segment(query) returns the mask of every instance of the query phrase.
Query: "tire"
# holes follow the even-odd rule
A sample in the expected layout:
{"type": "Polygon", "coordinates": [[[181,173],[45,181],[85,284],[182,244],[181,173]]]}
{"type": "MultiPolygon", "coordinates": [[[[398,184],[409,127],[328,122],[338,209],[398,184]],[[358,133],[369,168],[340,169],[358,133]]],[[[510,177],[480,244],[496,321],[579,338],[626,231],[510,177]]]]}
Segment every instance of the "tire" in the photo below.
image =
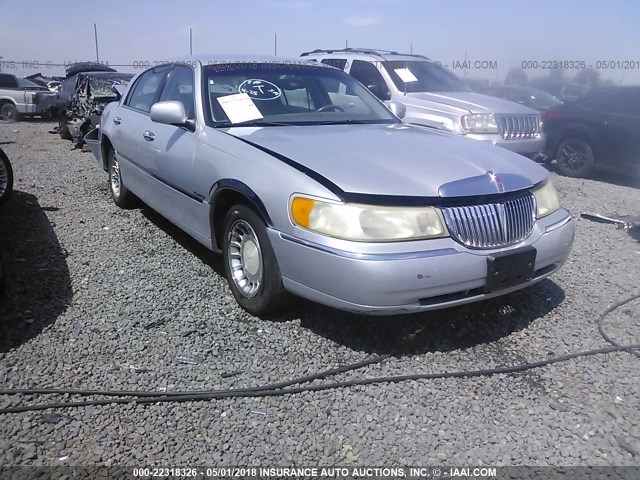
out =
{"type": "Polygon", "coordinates": [[[110,149],[108,155],[108,169],[109,185],[113,201],[119,207],[125,209],[129,209],[135,206],[136,202],[136,196],[126,188],[123,183],[119,164],[114,149],[110,149]]]}
{"type": "Polygon", "coordinates": [[[61,139],[66,140],[72,140],[72,136],[66,124],[66,122],[64,114],[63,114],[59,120],[58,123],[58,132],[61,139]]]}
{"type": "Polygon", "coordinates": [[[14,182],[12,167],[6,154],[0,149],[0,205],[4,204],[8,199],[13,189],[13,180],[14,182]]]}
{"type": "Polygon", "coordinates": [[[0,253],[0,296],[1,298],[4,293],[6,288],[6,285],[3,270],[3,264],[1,252],[0,253]]]}
{"type": "Polygon", "coordinates": [[[224,271],[231,290],[238,304],[247,312],[258,317],[267,315],[284,306],[287,295],[282,284],[282,279],[275,255],[269,241],[265,224],[262,220],[252,209],[245,205],[239,204],[230,208],[225,217],[223,230],[224,236],[223,241],[224,271]]]}
{"type": "Polygon", "coordinates": [[[10,122],[16,122],[18,119],[18,111],[16,106],[12,103],[4,103],[0,108],[0,119],[10,122]]]}
{"type": "Polygon", "coordinates": [[[561,141],[557,147],[555,156],[557,165],[557,171],[564,176],[573,177],[588,177],[593,171],[595,167],[595,157],[592,146],[585,140],[579,137],[568,137],[561,141]]]}

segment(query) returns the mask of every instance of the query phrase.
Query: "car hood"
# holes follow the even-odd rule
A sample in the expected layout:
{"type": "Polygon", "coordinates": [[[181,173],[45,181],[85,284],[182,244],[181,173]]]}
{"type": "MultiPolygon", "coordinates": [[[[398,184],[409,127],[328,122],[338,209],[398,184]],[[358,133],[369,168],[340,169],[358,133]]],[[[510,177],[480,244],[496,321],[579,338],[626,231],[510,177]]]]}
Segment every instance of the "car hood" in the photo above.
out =
{"type": "Polygon", "coordinates": [[[431,197],[473,196],[513,191],[529,188],[547,179],[548,171],[527,158],[504,149],[455,135],[421,127],[394,124],[389,125],[272,126],[266,127],[237,127],[226,129],[228,133],[260,148],[288,158],[294,162],[321,175],[345,192],[377,195],[431,197]]]}
{"type": "Polygon", "coordinates": [[[508,114],[537,114],[538,112],[530,108],[520,104],[499,98],[473,92],[466,92],[425,92],[407,93],[404,103],[418,108],[428,102],[434,102],[458,111],[460,115],[468,113],[485,113],[508,114]]]}

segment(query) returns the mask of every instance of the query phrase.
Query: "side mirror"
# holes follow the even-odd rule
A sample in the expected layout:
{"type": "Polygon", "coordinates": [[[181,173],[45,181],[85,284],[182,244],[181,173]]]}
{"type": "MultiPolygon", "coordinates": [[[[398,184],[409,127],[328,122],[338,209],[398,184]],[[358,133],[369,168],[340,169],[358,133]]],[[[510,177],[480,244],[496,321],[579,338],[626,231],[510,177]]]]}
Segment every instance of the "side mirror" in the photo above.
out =
{"type": "Polygon", "coordinates": [[[184,105],[178,101],[163,101],[152,104],[150,111],[150,117],[153,122],[188,128],[188,129],[195,132],[195,121],[187,117],[185,112],[184,105]]]}
{"type": "Polygon", "coordinates": [[[118,101],[124,95],[126,88],[124,85],[120,84],[115,84],[113,85],[112,86],[112,90],[116,95],[118,101]]]}
{"type": "Polygon", "coordinates": [[[406,107],[403,103],[395,102],[390,102],[386,105],[389,109],[394,115],[400,119],[404,118],[406,114],[406,107]]]}
{"type": "Polygon", "coordinates": [[[385,101],[391,99],[390,92],[383,90],[383,88],[379,85],[371,84],[373,85],[367,85],[367,89],[368,89],[379,99],[385,101]]]}

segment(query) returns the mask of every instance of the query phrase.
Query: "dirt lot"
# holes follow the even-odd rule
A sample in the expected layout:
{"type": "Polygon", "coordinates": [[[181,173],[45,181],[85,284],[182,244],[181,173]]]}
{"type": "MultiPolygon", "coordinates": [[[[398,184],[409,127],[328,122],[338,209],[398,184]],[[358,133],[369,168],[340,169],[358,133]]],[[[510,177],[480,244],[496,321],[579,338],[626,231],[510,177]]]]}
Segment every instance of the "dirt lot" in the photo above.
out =
{"type": "MultiPolygon", "coordinates": [[[[571,179],[553,176],[564,203],[576,216],[577,234],[571,259],[560,273],[530,288],[480,304],[406,317],[366,318],[339,312],[300,300],[286,313],[273,320],[254,319],[237,307],[221,274],[220,260],[148,208],[123,211],[112,205],[105,176],[89,153],[73,150],[71,144],[48,132],[54,124],[45,122],[0,124],[0,141],[15,141],[3,147],[14,164],[16,181],[14,197],[0,210],[0,245],[10,283],[0,303],[0,388],[43,387],[126,390],[189,390],[239,388],[284,380],[382,354],[391,355],[385,361],[317,382],[406,374],[488,368],[525,362],[608,345],[599,334],[596,323],[599,314],[615,301],[640,292],[640,242],[626,232],[578,218],[581,212],[640,215],[640,187],[622,178],[571,179]]],[[[579,359],[513,375],[378,384],[263,398],[231,398],[200,402],[95,406],[0,415],[0,464],[87,465],[442,465],[640,465],[640,360],[625,352],[579,359]]],[[[620,343],[640,343],[640,303],[639,299],[616,311],[607,321],[608,332],[620,343]]],[[[69,395],[2,395],[0,407],[84,399],[69,395]]]]}

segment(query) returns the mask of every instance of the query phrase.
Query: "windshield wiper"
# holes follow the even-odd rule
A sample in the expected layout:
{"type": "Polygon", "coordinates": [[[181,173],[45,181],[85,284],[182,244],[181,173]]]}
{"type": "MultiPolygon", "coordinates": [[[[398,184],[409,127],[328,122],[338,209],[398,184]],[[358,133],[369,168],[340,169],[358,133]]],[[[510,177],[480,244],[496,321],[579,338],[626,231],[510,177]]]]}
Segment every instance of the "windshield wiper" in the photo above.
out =
{"type": "Polygon", "coordinates": [[[362,125],[365,124],[386,124],[397,123],[392,120],[381,119],[371,120],[359,120],[347,119],[345,120],[321,120],[309,122],[305,122],[304,125],[335,125],[358,124],[362,125]]]}
{"type": "Polygon", "coordinates": [[[269,121],[265,120],[249,120],[247,121],[234,123],[227,121],[216,122],[215,127],[218,128],[241,127],[250,127],[285,126],[291,126],[291,123],[269,121]]]}

